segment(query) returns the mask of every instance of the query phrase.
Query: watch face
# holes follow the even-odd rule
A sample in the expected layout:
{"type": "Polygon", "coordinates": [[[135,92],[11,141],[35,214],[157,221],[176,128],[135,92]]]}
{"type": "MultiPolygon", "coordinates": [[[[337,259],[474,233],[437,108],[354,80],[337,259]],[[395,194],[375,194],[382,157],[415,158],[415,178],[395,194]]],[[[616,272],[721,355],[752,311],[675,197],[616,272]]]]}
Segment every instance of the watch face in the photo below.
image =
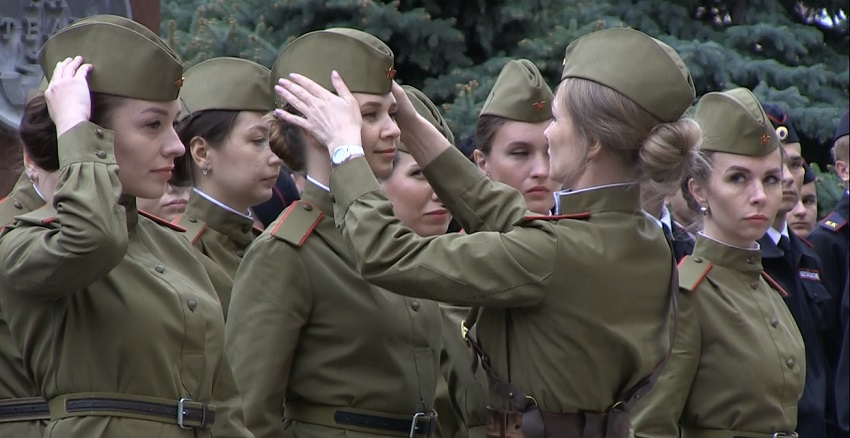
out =
{"type": "Polygon", "coordinates": [[[347,148],[343,147],[340,147],[335,150],[334,151],[332,157],[332,162],[336,164],[340,164],[345,158],[348,154],[347,148]]]}

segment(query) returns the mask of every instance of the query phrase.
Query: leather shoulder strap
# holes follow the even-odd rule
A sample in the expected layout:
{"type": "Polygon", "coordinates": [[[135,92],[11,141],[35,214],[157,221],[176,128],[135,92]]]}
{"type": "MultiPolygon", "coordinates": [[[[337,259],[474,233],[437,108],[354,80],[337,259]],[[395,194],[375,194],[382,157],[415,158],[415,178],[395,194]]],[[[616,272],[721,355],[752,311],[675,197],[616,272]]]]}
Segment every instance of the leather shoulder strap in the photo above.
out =
{"type": "Polygon", "coordinates": [[[311,203],[304,201],[297,201],[288,206],[278,219],[271,227],[270,234],[277,238],[297,247],[301,247],[314,230],[324,215],[318,208],[314,207],[311,203]]]}

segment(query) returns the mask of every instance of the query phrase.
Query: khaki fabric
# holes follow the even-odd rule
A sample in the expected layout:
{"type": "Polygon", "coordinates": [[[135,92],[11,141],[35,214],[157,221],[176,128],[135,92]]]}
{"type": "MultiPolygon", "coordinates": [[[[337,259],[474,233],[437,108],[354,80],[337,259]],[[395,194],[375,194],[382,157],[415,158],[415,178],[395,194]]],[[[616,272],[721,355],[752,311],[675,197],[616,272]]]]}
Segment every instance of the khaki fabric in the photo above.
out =
{"type": "Polygon", "coordinates": [[[223,110],[267,112],[274,108],[274,91],[268,87],[270,70],[262,65],[244,59],[228,57],[219,57],[204,61],[187,70],[179,96],[186,114],[208,110],[223,110]]]}
{"type": "Polygon", "coordinates": [[[179,226],[187,230],[186,236],[197,252],[199,257],[207,258],[220,267],[227,278],[227,287],[218,295],[226,318],[231,297],[231,291],[233,279],[242,260],[250,244],[262,231],[255,228],[252,220],[226,210],[193,191],[190,196],[184,213],[174,221],[179,226]]]}
{"type": "Polygon", "coordinates": [[[526,59],[510,60],[502,69],[479,115],[491,115],[527,123],[538,123],[552,119],[552,102],[555,96],[550,88],[534,63],[526,59]]]}
{"type": "Polygon", "coordinates": [[[561,79],[578,78],[596,82],[621,93],[664,122],[677,121],[691,105],[695,96],[695,90],[691,74],[677,52],[668,45],[639,31],[625,28],[616,28],[596,31],[579,38],[567,47],[564,60],[564,68],[561,79]]]}
{"type": "Polygon", "coordinates": [[[697,239],[693,254],[685,258],[680,265],[680,311],[679,328],[672,355],[653,390],[637,404],[632,417],[636,437],[678,438],[680,427],[760,433],[789,432],[794,430],[797,422],[797,401],[802,394],[806,367],[803,341],[794,319],[780,294],[762,275],[761,255],[759,251],[734,248],[700,235],[697,239]]]}
{"type": "MultiPolygon", "coordinates": [[[[490,181],[457,150],[452,147],[425,168],[429,182],[469,235],[451,234],[422,238],[405,229],[392,215],[392,208],[363,158],[354,158],[333,171],[331,181],[337,225],[355,252],[358,270],[372,283],[404,295],[466,305],[484,305],[478,324],[478,338],[493,360],[495,370],[526,393],[534,397],[544,412],[604,411],[618,395],[647,375],[662,358],[669,344],[669,288],[671,252],[660,230],[641,210],[637,187],[615,186],[562,195],[565,217],[523,217],[526,205],[520,195],[490,181]],[[569,214],[591,213],[583,219],[569,218],[569,214]],[[618,266],[617,276],[612,276],[610,266],[618,266]],[[475,208],[484,201],[489,208],[475,208]]],[[[488,401],[491,407],[505,408],[504,402],[491,394],[488,401]]]]}
{"type": "Polygon", "coordinates": [[[153,221],[136,213],[134,198],[122,197],[111,132],[85,121],[59,137],[60,174],[55,193],[54,204],[62,207],[57,211],[51,204],[20,217],[17,223],[4,231],[0,245],[0,300],[15,342],[32,377],[46,399],[81,392],[108,392],[179,400],[185,396],[195,401],[215,403],[217,420],[213,430],[186,431],[172,425],[149,421],[109,417],[76,417],[49,422],[46,436],[77,437],[246,437],[232,375],[224,358],[224,323],[220,304],[202,264],[197,261],[189,243],[153,221]]]}
{"type": "Polygon", "coordinates": [[[57,63],[69,57],[82,56],[83,62],[93,64],[93,69],[87,77],[90,91],[125,97],[153,101],[170,101],[176,99],[182,83],[183,65],[178,55],[153,32],[141,25],[126,18],[108,15],[97,15],[80,20],[61,30],[49,38],[39,53],[39,62],[47,81],[51,79],[57,63]]]}
{"type": "MultiPolygon", "coordinates": [[[[13,340],[4,315],[0,313],[0,401],[12,399],[40,397],[40,392],[35,384],[29,376],[20,353],[13,340]]],[[[24,172],[8,197],[0,201],[0,227],[10,224],[14,220],[14,216],[28,213],[41,207],[44,203],[24,172]]],[[[41,438],[45,429],[46,421],[27,421],[24,422],[0,423],[0,436],[5,437],[28,438],[41,438]]],[[[0,311],[5,303],[0,300],[0,311]]]]}
{"type": "Polygon", "coordinates": [[[293,403],[355,408],[394,414],[409,415],[433,408],[439,365],[441,322],[437,304],[427,300],[401,297],[370,284],[358,274],[351,250],[335,226],[330,194],[309,181],[300,201],[291,205],[250,247],[236,274],[227,326],[227,353],[233,367],[249,429],[259,438],[280,437],[372,437],[376,435],[296,422],[281,423],[281,405],[293,403]]]}
{"type": "MultiPolygon", "coordinates": [[[[407,85],[403,85],[402,87],[413,105],[416,111],[438,129],[450,143],[454,144],[454,136],[446,121],[437,107],[424,93],[414,87],[407,85]]],[[[407,152],[406,147],[401,143],[399,149],[407,152]]]]}
{"type": "Polygon", "coordinates": [[[747,88],[737,88],[729,91],[708,93],[701,98],[696,109],[695,118],[702,128],[703,135],[702,150],[722,152],[750,156],[765,156],[781,145],[781,141],[758,100],[747,88]]]}

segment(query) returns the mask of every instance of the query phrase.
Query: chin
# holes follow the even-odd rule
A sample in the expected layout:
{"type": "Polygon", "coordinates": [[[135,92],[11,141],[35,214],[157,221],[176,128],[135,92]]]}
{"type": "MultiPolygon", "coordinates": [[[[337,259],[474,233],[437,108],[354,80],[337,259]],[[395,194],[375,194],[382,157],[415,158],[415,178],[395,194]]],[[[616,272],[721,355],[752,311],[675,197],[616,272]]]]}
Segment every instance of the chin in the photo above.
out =
{"type": "Polygon", "coordinates": [[[528,210],[537,214],[543,215],[547,215],[551,213],[552,209],[554,209],[554,202],[544,204],[539,201],[527,201],[527,206],[528,210]]]}
{"type": "Polygon", "coordinates": [[[392,171],[392,161],[386,163],[370,163],[370,167],[374,174],[377,178],[382,179],[388,177],[392,171]]]}

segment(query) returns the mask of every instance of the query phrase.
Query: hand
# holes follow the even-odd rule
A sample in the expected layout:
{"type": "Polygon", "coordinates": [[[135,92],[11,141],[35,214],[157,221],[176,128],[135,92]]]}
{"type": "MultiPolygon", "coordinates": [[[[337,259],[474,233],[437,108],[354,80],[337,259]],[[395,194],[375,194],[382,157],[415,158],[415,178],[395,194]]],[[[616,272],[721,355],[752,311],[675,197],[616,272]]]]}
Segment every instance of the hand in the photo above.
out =
{"type": "Polygon", "coordinates": [[[425,167],[434,159],[452,146],[439,130],[417,112],[404,90],[399,84],[393,83],[392,92],[397,102],[398,108],[396,114],[396,120],[401,132],[401,141],[415,160],[421,167],[425,167]]]}
{"type": "Polygon", "coordinates": [[[335,95],[308,78],[298,74],[291,74],[289,79],[279,79],[279,85],[274,88],[278,94],[304,116],[299,116],[280,109],[275,111],[276,115],[285,121],[300,127],[306,130],[328,149],[329,155],[337,147],[343,145],[362,145],[361,134],[362,118],[357,100],[352,94],[336,71],[332,74],[332,84],[339,95],[335,95]]]}
{"type": "Polygon", "coordinates": [[[81,122],[89,120],[91,116],[91,97],[86,75],[92,70],[92,64],[83,64],[83,57],[77,56],[73,58],[67,58],[57,64],[52,77],[45,92],[45,98],[50,116],[57,128],[57,136],[60,136],[81,122]]]}

